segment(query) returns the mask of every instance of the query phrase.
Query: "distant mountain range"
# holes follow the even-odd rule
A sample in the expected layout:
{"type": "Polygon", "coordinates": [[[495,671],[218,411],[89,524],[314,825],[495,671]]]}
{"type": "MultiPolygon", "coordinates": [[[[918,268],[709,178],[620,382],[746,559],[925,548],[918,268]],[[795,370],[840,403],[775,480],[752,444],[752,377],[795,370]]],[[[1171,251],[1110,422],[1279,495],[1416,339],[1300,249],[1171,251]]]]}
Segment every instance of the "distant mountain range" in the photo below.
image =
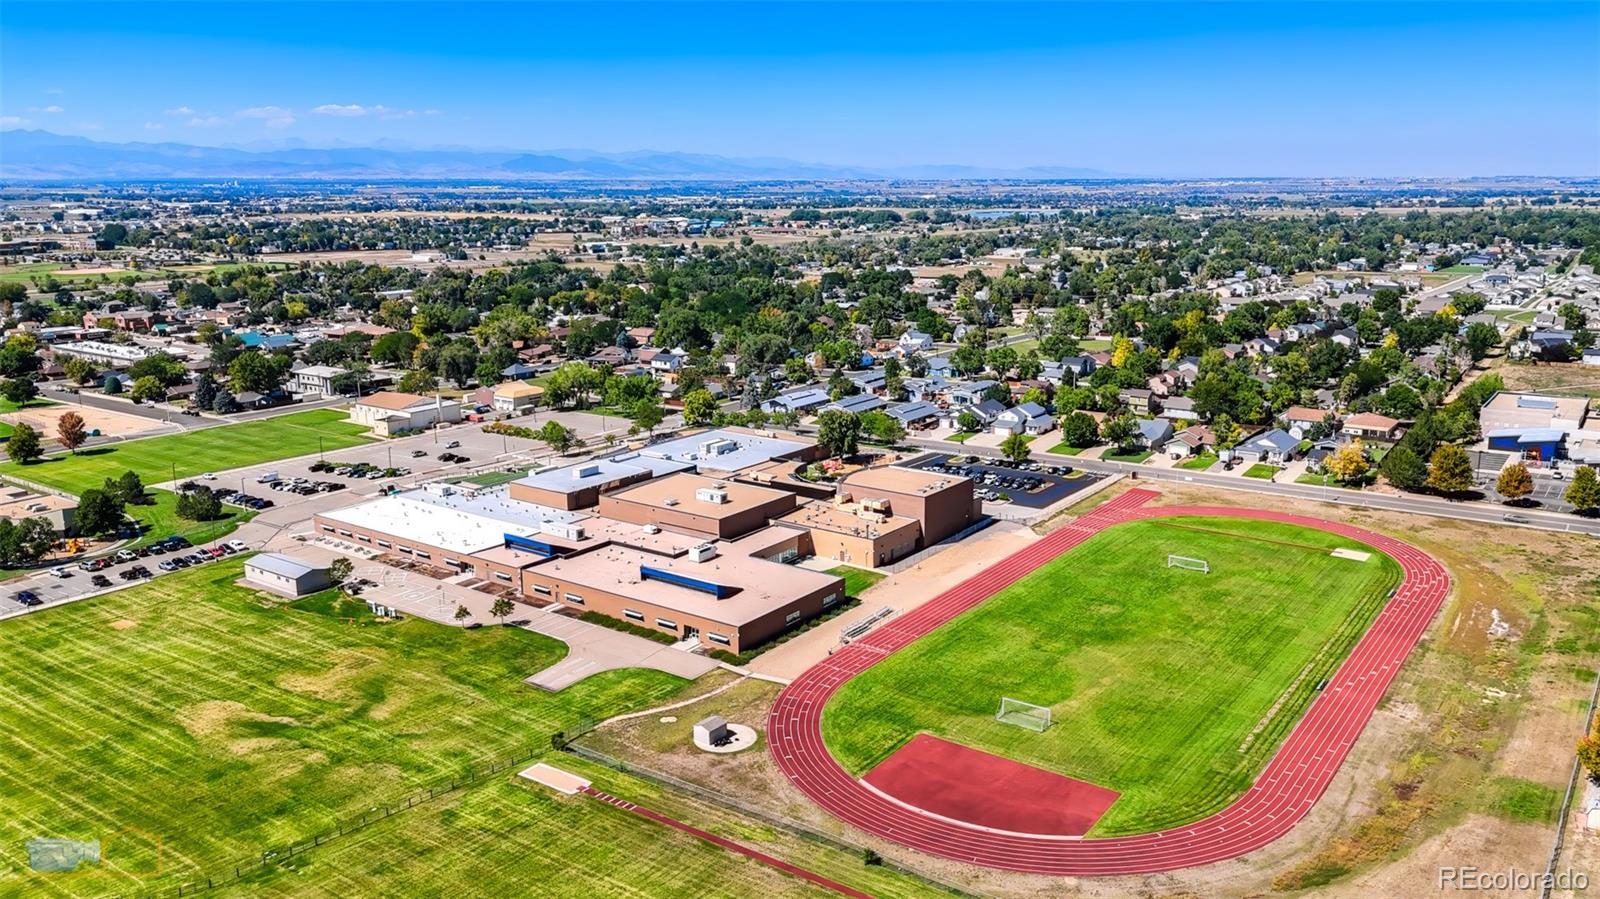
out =
{"type": "Polygon", "coordinates": [[[0,179],[16,181],[210,179],[381,180],[424,181],[466,179],[541,181],[580,180],[606,181],[893,180],[1025,179],[1030,180],[1091,179],[1116,177],[1100,170],[1065,167],[1034,167],[1013,170],[959,165],[924,165],[887,169],[816,164],[778,158],[736,158],[701,154],[649,151],[606,153],[582,150],[510,151],[360,147],[318,148],[295,147],[263,148],[208,147],[176,143],[106,142],[36,130],[14,129],[0,132],[0,179]]]}

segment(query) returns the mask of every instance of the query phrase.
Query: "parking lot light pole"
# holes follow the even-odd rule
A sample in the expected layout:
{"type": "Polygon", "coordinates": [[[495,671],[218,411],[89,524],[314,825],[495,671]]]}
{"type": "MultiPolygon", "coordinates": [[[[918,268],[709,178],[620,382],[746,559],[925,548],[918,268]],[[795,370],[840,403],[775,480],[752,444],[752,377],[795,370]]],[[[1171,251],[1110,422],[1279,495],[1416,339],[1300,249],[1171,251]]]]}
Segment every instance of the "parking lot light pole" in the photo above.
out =
{"type": "Polygon", "coordinates": [[[324,461],[323,451],[323,439],[319,434],[318,438],[319,448],[319,461],[324,461]]]}

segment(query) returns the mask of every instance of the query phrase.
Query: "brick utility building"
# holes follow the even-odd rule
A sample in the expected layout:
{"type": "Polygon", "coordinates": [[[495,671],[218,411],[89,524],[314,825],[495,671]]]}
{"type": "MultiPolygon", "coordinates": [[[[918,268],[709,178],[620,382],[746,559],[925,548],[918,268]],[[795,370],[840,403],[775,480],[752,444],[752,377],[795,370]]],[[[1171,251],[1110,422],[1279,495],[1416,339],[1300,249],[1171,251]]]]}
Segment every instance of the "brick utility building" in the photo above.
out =
{"type": "Polygon", "coordinates": [[[605,517],[641,525],[647,524],[722,539],[736,538],[759,528],[793,510],[797,502],[795,495],[785,491],[743,483],[714,479],[684,472],[648,481],[601,495],[596,512],[605,517]]]}
{"type": "Polygon", "coordinates": [[[982,517],[981,502],[976,498],[971,479],[896,466],[866,468],[846,476],[839,487],[839,497],[890,517],[915,519],[919,524],[921,533],[917,549],[934,545],[976,523],[982,517]]]}
{"type": "Polygon", "coordinates": [[[876,567],[890,564],[916,551],[921,544],[922,525],[916,518],[890,514],[886,501],[870,499],[862,503],[817,501],[808,503],[783,517],[781,522],[803,529],[808,535],[810,553],[816,556],[860,566],[876,567]]]}
{"type": "Polygon", "coordinates": [[[845,597],[843,578],[769,560],[802,534],[785,528],[772,526],[735,541],[698,543],[668,555],[619,542],[608,542],[592,550],[546,561],[522,570],[524,593],[577,608],[591,610],[685,639],[699,639],[714,647],[740,653],[834,606],[845,597]]]}

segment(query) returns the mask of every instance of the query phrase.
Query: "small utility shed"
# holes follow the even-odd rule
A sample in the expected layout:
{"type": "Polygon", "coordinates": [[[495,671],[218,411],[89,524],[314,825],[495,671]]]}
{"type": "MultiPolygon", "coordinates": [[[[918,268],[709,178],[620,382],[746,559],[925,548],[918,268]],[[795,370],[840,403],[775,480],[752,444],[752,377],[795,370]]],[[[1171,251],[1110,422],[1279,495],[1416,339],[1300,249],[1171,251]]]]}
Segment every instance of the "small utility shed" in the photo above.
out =
{"type": "Polygon", "coordinates": [[[326,567],[315,565],[301,559],[278,553],[262,553],[247,560],[244,566],[245,581],[288,596],[300,596],[326,589],[331,583],[326,567]]]}

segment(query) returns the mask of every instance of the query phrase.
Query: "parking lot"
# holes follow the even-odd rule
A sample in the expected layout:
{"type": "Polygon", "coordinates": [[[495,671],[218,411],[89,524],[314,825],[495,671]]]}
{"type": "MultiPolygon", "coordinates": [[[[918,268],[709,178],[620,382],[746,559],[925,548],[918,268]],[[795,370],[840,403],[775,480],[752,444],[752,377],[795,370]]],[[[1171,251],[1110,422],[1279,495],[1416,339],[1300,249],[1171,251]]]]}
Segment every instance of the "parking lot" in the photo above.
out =
{"type": "Polygon", "coordinates": [[[1043,509],[1087,488],[1099,479],[1098,475],[1076,470],[1069,466],[1029,460],[1019,463],[987,459],[972,456],[935,453],[914,459],[908,464],[914,468],[969,477],[975,481],[975,493],[986,502],[1006,501],[1007,496],[1011,504],[1031,509],[1043,509]]]}
{"type": "Polygon", "coordinates": [[[110,556],[70,563],[10,581],[0,596],[0,616],[32,609],[41,609],[85,596],[137,583],[165,572],[211,562],[249,549],[248,545],[238,540],[224,540],[202,547],[194,547],[181,540],[176,544],[161,544],[136,550],[124,550],[110,556]],[[26,603],[19,598],[31,596],[26,603]]]}

